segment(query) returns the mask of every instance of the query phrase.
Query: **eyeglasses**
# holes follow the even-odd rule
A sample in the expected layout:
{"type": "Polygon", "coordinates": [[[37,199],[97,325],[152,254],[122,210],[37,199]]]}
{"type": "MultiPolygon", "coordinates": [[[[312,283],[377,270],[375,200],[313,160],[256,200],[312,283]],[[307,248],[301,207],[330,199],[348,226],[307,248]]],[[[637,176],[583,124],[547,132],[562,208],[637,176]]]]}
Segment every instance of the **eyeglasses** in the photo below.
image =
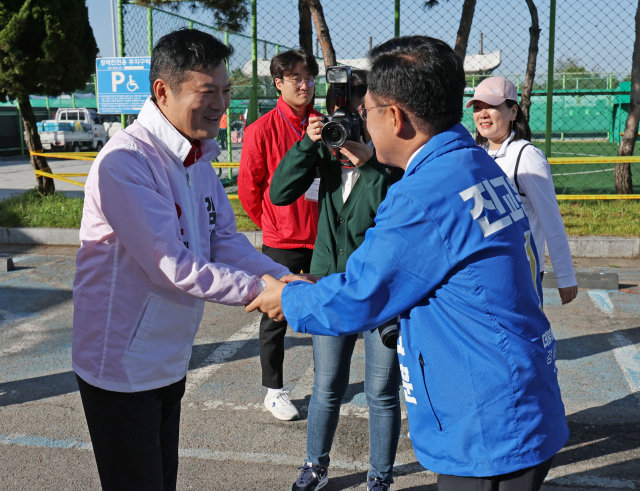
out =
{"type": "Polygon", "coordinates": [[[367,121],[367,112],[372,109],[389,107],[392,105],[383,105],[366,108],[362,105],[357,108],[358,112],[363,121],[367,121]]]}
{"type": "Polygon", "coordinates": [[[312,77],[306,79],[302,79],[298,77],[297,78],[289,79],[284,78],[281,80],[285,80],[292,83],[297,88],[301,88],[303,81],[309,89],[315,85],[315,79],[316,78],[312,77]]]}

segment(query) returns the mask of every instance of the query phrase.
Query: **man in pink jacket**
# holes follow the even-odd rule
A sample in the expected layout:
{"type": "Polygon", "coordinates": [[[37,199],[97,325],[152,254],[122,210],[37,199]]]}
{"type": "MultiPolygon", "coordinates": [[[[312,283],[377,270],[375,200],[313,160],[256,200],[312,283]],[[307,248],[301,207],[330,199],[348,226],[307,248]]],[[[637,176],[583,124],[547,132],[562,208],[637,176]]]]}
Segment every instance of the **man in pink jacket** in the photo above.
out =
{"type": "Polygon", "coordinates": [[[153,95],[146,101],[135,123],[116,134],[106,145],[93,164],[85,188],[85,198],[74,288],[73,368],[76,373],[103,490],[176,490],[180,408],[193,341],[203,314],[205,300],[234,306],[248,304],[264,287],[263,274],[283,278],[290,271],[258,252],[242,234],[237,233],[234,214],[225,192],[209,162],[221,153],[214,138],[218,133],[220,119],[230,102],[230,84],[224,63],[233,51],[210,35],[196,30],[179,30],[160,38],[152,53],[150,80],[153,95]]]}

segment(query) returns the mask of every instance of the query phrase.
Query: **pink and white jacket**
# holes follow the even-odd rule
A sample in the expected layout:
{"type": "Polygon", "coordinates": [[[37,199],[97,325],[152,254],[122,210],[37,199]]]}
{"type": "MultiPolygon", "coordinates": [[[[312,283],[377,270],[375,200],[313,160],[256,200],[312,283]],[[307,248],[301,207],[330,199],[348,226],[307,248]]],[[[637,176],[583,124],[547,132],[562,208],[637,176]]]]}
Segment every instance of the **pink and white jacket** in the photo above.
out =
{"type": "Polygon", "coordinates": [[[76,258],[77,270],[74,282],[73,369],[81,378],[92,385],[111,391],[134,392],[162,387],[181,380],[187,372],[193,341],[203,314],[204,301],[243,306],[259,293],[264,273],[279,278],[290,271],[257,251],[244,235],[237,233],[234,213],[223,187],[209,162],[221,153],[215,140],[201,141],[202,157],[193,165],[185,169],[183,163],[191,148],[191,143],[174,128],[151,100],[147,100],[135,123],[114,135],[94,161],[86,183],[84,208],[80,232],[81,245],[76,258]]]}

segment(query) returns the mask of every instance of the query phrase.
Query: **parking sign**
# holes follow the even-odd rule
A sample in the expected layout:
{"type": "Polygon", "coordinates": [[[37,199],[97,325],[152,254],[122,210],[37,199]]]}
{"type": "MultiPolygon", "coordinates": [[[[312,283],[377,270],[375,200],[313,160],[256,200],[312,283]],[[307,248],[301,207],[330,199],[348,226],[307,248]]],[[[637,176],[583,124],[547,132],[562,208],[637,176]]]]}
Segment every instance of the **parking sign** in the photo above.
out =
{"type": "Polygon", "coordinates": [[[118,58],[100,58],[96,60],[96,75],[97,83],[96,94],[99,113],[108,114],[138,114],[150,93],[149,77],[151,57],[120,57],[118,58]]]}

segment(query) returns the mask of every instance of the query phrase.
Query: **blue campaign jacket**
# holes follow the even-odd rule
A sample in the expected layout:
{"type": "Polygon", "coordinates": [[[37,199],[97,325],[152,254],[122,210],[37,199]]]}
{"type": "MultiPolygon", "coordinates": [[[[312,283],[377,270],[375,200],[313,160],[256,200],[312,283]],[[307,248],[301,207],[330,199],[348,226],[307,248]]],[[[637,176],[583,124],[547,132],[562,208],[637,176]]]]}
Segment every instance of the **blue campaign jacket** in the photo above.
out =
{"type": "Polygon", "coordinates": [[[555,362],[555,340],[538,295],[541,290],[535,246],[519,197],[498,165],[475,143],[463,125],[456,125],[431,139],[414,159],[401,181],[392,186],[377,213],[375,227],[367,231],[364,243],[349,257],[346,273],[330,275],[314,285],[297,281],[286,286],[282,294],[283,311],[291,327],[296,331],[324,335],[341,335],[367,331],[400,314],[401,333],[398,348],[411,436],[417,458],[424,467],[438,473],[462,476],[495,476],[537,465],[555,455],[566,443],[569,433],[557,378],[555,362]]]}

